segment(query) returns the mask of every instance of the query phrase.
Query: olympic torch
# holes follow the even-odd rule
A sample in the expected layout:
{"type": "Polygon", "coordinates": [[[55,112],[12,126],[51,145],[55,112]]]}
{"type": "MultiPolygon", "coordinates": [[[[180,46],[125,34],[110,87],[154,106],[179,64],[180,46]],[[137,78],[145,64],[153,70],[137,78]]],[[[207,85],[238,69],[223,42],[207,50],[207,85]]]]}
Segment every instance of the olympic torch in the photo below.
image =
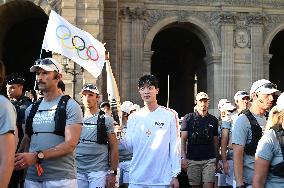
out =
{"type": "Polygon", "coordinates": [[[112,71],[110,64],[109,57],[109,52],[106,56],[106,62],[107,80],[107,88],[108,98],[110,105],[112,113],[112,115],[115,121],[119,124],[120,124],[120,118],[121,120],[120,113],[120,98],[117,85],[114,77],[112,71]]]}

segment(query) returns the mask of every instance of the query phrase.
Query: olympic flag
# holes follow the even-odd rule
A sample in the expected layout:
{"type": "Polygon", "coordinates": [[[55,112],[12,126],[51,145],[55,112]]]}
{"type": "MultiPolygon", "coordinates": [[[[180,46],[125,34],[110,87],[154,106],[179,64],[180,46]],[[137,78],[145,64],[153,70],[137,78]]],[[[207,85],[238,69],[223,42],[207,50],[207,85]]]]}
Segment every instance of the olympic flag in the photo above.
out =
{"type": "Polygon", "coordinates": [[[80,29],[76,27],[71,24],[66,20],[55,12],[51,11],[44,38],[42,48],[43,49],[57,53],[63,55],[72,60],[78,64],[85,69],[95,77],[97,77],[101,74],[105,61],[105,49],[104,45],[87,32],[80,29]]]}

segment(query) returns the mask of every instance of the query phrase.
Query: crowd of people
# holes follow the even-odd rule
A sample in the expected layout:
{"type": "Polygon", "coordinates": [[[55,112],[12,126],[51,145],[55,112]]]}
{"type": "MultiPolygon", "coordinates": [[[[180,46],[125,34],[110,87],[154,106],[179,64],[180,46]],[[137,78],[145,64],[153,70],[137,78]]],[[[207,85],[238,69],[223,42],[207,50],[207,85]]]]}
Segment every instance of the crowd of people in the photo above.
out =
{"type": "Polygon", "coordinates": [[[233,103],[227,99],[220,99],[217,107],[220,114],[219,118],[209,113],[210,98],[206,92],[196,93],[194,110],[183,117],[181,123],[175,110],[159,105],[157,98],[159,91],[158,79],[153,75],[143,75],[138,82],[138,91],[144,103],[143,108],[130,101],[124,101],[120,107],[121,111],[119,123],[113,119],[111,105],[107,102],[101,102],[99,90],[93,82],[84,84],[80,93],[83,106],[83,111],[77,102],[69,96],[64,94],[65,86],[62,80],[62,67],[54,58],[46,58],[38,61],[30,68],[30,72],[35,72],[38,92],[39,96],[33,91],[28,92],[30,96],[25,96],[24,88],[25,78],[19,74],[12,74],[5,76],[4,64],[0,62],[0,87],[6,86],[6,98],[3,92],[0,96],[0,187],[16,188],[20,187],[33,188],[105,188],[122,187],[139,188],[194,187],[192,188],[235,187],[239,188],[250,187],[258,188],[265,187],[284,187],[284,94],[277,89],[276,85],[265,79],[258,80],[253,83],[249,92],[245,91],[236,92],[233,103]]]}

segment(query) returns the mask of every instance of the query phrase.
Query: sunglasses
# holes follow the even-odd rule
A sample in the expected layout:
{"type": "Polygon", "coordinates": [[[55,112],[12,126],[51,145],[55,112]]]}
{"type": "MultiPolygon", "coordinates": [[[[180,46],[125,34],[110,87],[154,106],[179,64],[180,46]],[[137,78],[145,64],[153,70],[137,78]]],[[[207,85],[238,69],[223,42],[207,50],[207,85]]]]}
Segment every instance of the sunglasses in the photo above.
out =
{"type": "Polygon", "coordinates": [[[256,93],[258,89],[264,87],[262,88],[269,89],[277,89],[277,85],[272,83],[266,83],[262,85],[255,89],[255,91],[256,93]]]}
{"type": "Polygon", "coordinates": [[[242,92],[237,95],[250,95],[246,92],[242,92]]]}
{"type": "Polygon", "coordinates": [[[83,86],[83,90],[86,89],[88,89],[97,90],[97,87],[95,85],[91,84],[87,84],[83,86]]]}
{"type": "Polygon", "coordinates": [[[52,65],[53,64],[56,68],[58,73],[59,71],[59,70],[57,66],[56,66],[54,62],[48,59],[39,59],[35,61],[35,65],[52,65]]]}

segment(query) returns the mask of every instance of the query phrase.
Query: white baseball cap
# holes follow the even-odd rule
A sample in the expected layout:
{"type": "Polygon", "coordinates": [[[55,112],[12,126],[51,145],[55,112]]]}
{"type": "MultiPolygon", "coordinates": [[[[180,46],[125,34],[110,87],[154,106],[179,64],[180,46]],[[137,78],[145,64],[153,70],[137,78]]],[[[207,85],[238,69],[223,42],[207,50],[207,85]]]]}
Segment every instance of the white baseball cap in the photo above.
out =
{"type": "Polygon", "coordinates": [[[130,106],[131,106],[134,104],[130,101],[125,101],[121,104],[120,108],[122,112],[126,112],[128,115],[130,112],[130,106]]]}
{"type": "Polygon", "coordinates": [[[263,79],[262,79],[255,81],[252,85],[250,91],[250,95],[251,97],[252,93],[257,93],[259,92],[265,94],[270,94],[274,93],[279,94],[279,90],[277,90],[277,86],[269,81],[270,80],[263,79]]]}
{"type": "Polygon", "coordinates": [[[230,103],[231,102],[227,99],[220,99],[218,103],[218,109],[220,110],[222,106],[226,103],[230,103]]]}
{"type": "Polygon", "coordinates": [[[234,94],[234,99],[235,101],[239,99],[243,99],[245,97],[249,97],[249,96],[248,92],[244,91],[240,90],[242,91],[237,91],[235,95],[234,94]]]}
{"type": "Polygon", "coordinates": [[[236,107],[229,102],[230,103],[225,103],[221,106],[220,110],[221,112],[226,111],[232,111],[236,109],[236,107]]]}
{"type": "Polygon", "coordinates": [[[62,68],[61,64],[58,63],[58,61],[52,58],[46,58],[44,59],[40,59],[36,61],[34,65],[30,68],[30,72],[35,72],[38,67],[39,67],[45,70],[46,71],[55,71],[59,73],[62,73],[62,68]]]}
{"type": "Polygon", "coordinates": [[[81,92],[85,91],[89,91],[93,93],[95,93],[99,95],[99,91],[96,85],[92,83],[87,83],[83,85],[81,92]]]}
{"type": "Polygon", "coordinates": [[[198,101],[202,99],[206,99],[209,100],[209,96],[204,92],[199,92],[196,96],[196,100],[198,101]]]}

